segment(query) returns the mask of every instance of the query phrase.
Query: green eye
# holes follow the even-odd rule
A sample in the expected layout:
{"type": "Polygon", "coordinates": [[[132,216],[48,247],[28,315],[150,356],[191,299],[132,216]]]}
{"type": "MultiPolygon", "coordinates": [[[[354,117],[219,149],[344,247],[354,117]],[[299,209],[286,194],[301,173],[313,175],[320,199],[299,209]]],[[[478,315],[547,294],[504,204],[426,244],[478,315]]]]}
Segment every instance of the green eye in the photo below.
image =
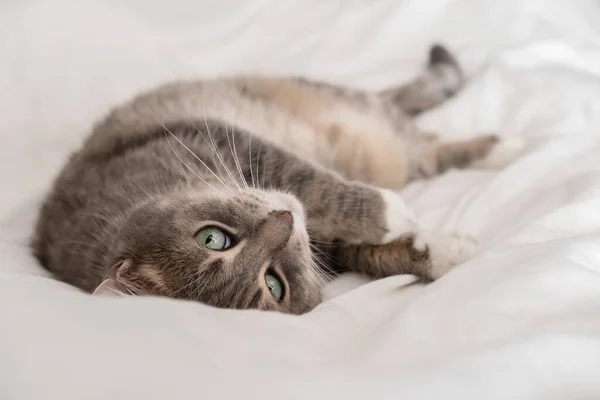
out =
{"type": "Polygon", "coordinates": [[[227,249],[227,248],[231,247],[231,238],[224,232],[220,228],[210,227],[202,230],[197,233],[195,237],[197,243],[209,249],[218,251],[227,249]]]}
{"type": "Polygon", "coordinates": [[[271,294],[276,300],[280,300],[283,296],[284,290],[283,285],[279,278],[275,275],[269,272],[267,272],[264,277],[267,286],[271,294]]]}

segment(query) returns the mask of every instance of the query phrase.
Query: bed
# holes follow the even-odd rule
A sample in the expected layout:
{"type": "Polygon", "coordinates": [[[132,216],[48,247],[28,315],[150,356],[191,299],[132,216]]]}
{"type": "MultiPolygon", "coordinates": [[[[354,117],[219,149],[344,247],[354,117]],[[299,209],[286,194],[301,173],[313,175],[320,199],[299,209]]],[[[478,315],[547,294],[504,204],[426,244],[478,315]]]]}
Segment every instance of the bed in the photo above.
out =
{"type": "Polygon", "coordinates": [[[0,187],[0,399],[132,399],[225,398],[264,399],[353,398],[388,399],[600,399],[600,51],[600,5],[594,1],[447,0],[301,1],[231,0],[227,2],[137,0],[96,2],[5,0],[0,6],[0,187]],[[428,45],[442,41],[457,53],[469,77],[469,84],[455,99],[419,118],[418,125],[452,139],[486,131],[527,140],[527,154],[502,171],[451,171],[436,179],[411,184],[402,191],[427,229],[468,231],[482,242],[482,252],[432,285],[423,286],[407,275],[371,282],[357,275],[344,275],[324,289],[328,300],[311,313],[299,317],[251,311],[218,310],[199,304],[155,298],[95,298],[50,277],[30,254],[28,243],[38,206],[60,166],[109,107],[166,80],[249,72],[303,75],[373,90],[414,77],[425,61],[428,45]]]}

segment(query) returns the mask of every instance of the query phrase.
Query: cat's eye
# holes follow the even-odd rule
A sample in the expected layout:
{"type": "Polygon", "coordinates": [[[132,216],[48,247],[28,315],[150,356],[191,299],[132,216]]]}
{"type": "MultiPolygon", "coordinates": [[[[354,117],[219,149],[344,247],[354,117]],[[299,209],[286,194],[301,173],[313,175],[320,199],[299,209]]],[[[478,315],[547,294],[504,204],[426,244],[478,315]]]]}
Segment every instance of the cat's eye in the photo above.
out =
{"type": "Polygon", "coordinates": [[[275,299],[279,301],[283,298],[284,292],[284,286],[282,282],[276,274],[269,269],[265,274],[264,278],[267,286],[271,294],[275,299]]]}
{"type": "Polygon", "coordinates": [[[216,227],[208,227],[201,230],[196,234],[195,238],[198,244],[207,248],[211,250],[220,251],[228,249],[231,245],[232,241],[230,236],[222,230],[216,227]]]}

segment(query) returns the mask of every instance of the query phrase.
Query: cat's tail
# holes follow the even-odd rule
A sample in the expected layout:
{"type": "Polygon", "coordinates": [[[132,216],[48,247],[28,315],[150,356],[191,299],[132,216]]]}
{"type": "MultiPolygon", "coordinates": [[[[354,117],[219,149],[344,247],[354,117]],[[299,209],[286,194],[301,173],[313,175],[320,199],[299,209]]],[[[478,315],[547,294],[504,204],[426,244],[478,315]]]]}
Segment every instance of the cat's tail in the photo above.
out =
{"type": "Polygon", "coordinates": [[[405,112],[413,116],[437,106],[449,98],[453,97],[464,85],[465,79],[462,70],[455,57],[444,46],[435,43],[429,50],[429,57],[427,65],[423,72],[413,80],[403,85],[381,91],[380,95],[392,102],[399,107],[405,112]]]}

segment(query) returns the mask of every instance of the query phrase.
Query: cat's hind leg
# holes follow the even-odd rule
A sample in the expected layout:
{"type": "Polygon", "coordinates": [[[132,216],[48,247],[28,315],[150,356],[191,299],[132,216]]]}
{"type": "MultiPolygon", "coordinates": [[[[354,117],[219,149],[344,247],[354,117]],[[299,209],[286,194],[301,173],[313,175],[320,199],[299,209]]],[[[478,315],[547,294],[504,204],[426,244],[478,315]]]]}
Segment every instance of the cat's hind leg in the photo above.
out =
{"type": "Polygon", "coordinates": [[[511,138],[501,138],[495,135],[483,135],[463,140],[449,141],[443,141],[433,134],[427,133],[422,133],[415,138],[413,155],[409,167],[409,179],[428,178],[452,169],[474,168],[479,169],[498,169],[506,166],[523,154],[526,148],[526,143],[524,139],[515,137],[511,138]]]}

